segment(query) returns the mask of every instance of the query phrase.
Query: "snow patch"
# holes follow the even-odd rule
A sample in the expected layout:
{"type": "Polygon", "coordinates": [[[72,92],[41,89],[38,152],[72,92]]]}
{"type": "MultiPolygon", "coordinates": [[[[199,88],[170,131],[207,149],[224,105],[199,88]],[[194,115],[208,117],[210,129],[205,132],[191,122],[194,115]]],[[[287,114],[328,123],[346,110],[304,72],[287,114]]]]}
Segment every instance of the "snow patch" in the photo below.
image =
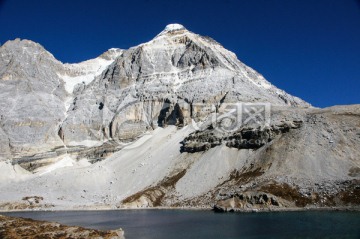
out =
{"type": "Polygon", "coordinates": [[[46,174],[53,171],[61,168],[74,166],[75,162],[69,155],[62,156],[62,159],[59,161],[49,166],[42,167],[36,171],[39,173],[39,176],[46,174]]]}
{"type": "Polygon", "coordinates": [[[65,84],[65,88],[68,93],[73,93],[74,88],[78,83],[83,83],[87,85],[90,83],[106,69],[114,60],[107,60],[100,58],[89,60],[81,63],[75,64],[70,64],[66,65],[68,72],[64,73],[58,73],[58,76],[63,80],[65,84]]]}
{"type": "Polygon", "coordinates": [[[79,146],[94,147],[99,146],[103,144],[103,142],[92,140],[84,140],[82,141],[78,141],[80,142],[74,141],[72,141],[67,144],[70,146],[79,146]]]}
{"type": "Polygon", "coordinates": [[[18,165],[11,165],[13,164],[9,161],[3,161],[1,162],[0,163],[0,182],[6,183],[6,182],[14,180],[15,181],[19,181],[31,176],[31,173],[30,173],[18,165]]]}
{"type": "Polygon", "coordinates": [[[146,135],[145,135],[140,138],[133,143],[123,148],[126,149],[133,149],[139,147],[151,138],[152,138],[152,135],[148,134],[146,135]]]}
{"type": "Polygon", "coordinates": [[[165,35],[166,33],[174,31],[186,30],[186,29],[183,25],[179,24],[171,24],[167,25],[163,31],[158,34],[155,38],[157,38],[159,36],[165,35]]]}
{"type": "Polygon", "coordinates": [[[165,31],[170,31],[181,30],[185,30],[185,27],[183,25],[179,24],[168,24],[164,30],[165,31]]]}

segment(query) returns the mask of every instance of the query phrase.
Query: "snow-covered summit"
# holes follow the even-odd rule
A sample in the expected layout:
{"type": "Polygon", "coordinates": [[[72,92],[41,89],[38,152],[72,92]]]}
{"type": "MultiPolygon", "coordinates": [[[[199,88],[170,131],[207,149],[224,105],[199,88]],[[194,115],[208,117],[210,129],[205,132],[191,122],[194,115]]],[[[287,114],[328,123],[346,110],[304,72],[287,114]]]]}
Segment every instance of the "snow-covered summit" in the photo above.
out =
{"type": "Polygon", "coordinates": [[[187,30],[183,25],[175,23],[176,24],[168,24],[163,31],[159,33],[156,37],[164,35],[168,33],[172,33],[178,31],[185,31],[187,30]]]}
{"type": "Polygon", "coordinates": [[[168,24],[164,30],[167,31],[172,31],[181,30],[185,30],[185,27],[183,25],[175,23],[176,24],[168,24]]]}

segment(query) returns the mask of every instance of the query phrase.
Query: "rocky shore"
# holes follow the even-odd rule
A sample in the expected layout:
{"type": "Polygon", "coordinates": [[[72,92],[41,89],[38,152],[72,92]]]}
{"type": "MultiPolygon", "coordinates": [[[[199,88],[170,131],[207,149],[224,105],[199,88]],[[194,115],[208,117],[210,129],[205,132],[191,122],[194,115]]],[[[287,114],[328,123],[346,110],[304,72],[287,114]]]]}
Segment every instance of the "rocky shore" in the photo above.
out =
{"type": "Polygon", "coordinates": [[[67,226],[54,222],[37,221],[31,219],[19,218],[4,216],[0,215],[0,238],[5,239],[12,239],[25,238],[30,239],[41,238],[56,239],[79,238],[94,239],[92,238],[101,239],[124,239],[124,232],[122,229],[107,231],[102,231],[73,226],[67,226]]]}

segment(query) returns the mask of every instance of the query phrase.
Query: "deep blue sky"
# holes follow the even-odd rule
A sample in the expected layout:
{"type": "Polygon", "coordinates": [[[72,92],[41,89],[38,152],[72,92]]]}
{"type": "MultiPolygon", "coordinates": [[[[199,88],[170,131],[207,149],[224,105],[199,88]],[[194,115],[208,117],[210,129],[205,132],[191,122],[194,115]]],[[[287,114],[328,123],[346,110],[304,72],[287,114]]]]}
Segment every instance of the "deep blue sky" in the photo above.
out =
{"type": "Polygon", "coordinates": [[[314,105],[320,107],[342,104],[351,104],[360,103],[360,1],[356,0],[230,0],[205,1],[173,0],[130,0],[126,1],[104,0],[0,0],[0,43],[17,38],[29,39],[40,43],[58,59],[64,62],[77,62],[95,57],[110,48],[115,47],[125,49],[150,40],[169,23],[179,23],[195,33],[211,36],[226,48],[236,53],[239,59],[265,76],[270,82],[292,94],[300,97],[314,105]]]}

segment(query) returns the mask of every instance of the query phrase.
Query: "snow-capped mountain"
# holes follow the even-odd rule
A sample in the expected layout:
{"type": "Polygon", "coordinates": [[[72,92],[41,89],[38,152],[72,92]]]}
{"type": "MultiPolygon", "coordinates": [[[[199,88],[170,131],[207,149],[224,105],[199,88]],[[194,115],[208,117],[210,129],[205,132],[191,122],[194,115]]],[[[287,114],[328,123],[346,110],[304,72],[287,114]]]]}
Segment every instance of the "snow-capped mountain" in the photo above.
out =
{"type": "MultiPolygon", "coordinates": [[[[254,70],[240,62],[232,52],[228,51],[215,41],[192,33],[179,24],[170,24],[151,41],[126,50],[112,49],[97,58],[77,64],[62,64],[41,46],[28,40],[9,41],[1,47],[1,71],[4,99],[1,110],[4,124],[3,129],[7,135],[3,139],[4,152],[9,152],[7,145],[11,145],[13,155],[22,153],[24,145],[26,149],[24,153],[42,152],[46,148],[60,147],[64,145],[59,139],[70,145],[94,145],[113,139],[135,138],[151,128],[157,127],[159,113],[165,104],[180,104],[187,109],[194,103],[215,104],[221,102],[267,102],[279,105],[286,105],[308,107],[307,103],[286,93],[272,85],[254,70]],[[127,133],[128,124],[132,125],[137,129],[127,133]],[[137,113],[139,106],[144,112],[137,113]],[[5,97],[8,93],[12,97],[5,97]]],[[[188,121],[193,113],[188,111],[188,121]]]]}
{"type": "MultiPolygon", "coordinates": [[[[294,206],[296,200],[307,202],[320,202],[321,197],[308,200],[306,195],[314,189],[313,180],[319,184],[329,181],[330,188],[338,182],[359,178],[359,153],[356,147],[360,143],[358,127],[359,106],[353,106],[322,110],[312,108],[308,103],[277,88],[254,70],[238,60],[235,54],[227,50],[213,39],[195,34],[179,24],[170,24],[150,41],[126,50],[111,49],[94,59],[76,64],[64,64],[57,60],[39,44],[26,40],[9,41],[0,47],[0,156],[1,162],[0,190],[9,193],[0,198],[3,202],[14,202],[27,194],[43,196],[48,204],[60,208],[91,207],[95,205],[107,207],[178,206],[208,206],[215,202],[228,203],[228,198],[238,198],[234,205],[240,208],[252,203],[260,192],[272,198],[275,202],[261,205],[274,206],[278,205],[294,206]],[[248,122],[232,130],[218,131],[216,125],[221,123],[221,117],[214,120],[214,115],[227,111],[226,106],[238,105],[251,107],[241,109],[250,114],[254,104],[267,106],[265,114],[260,116],[268,120],[263,126],[248,122]],[[287,186],[294,194],[291,198],[281,197],[275,189],[287,186]],[[47,188],[57,188],[57,192],[48,192],[47,188]]],[[[338,195],[342,186],[333,190],[332,195],[338,195]]]]}

